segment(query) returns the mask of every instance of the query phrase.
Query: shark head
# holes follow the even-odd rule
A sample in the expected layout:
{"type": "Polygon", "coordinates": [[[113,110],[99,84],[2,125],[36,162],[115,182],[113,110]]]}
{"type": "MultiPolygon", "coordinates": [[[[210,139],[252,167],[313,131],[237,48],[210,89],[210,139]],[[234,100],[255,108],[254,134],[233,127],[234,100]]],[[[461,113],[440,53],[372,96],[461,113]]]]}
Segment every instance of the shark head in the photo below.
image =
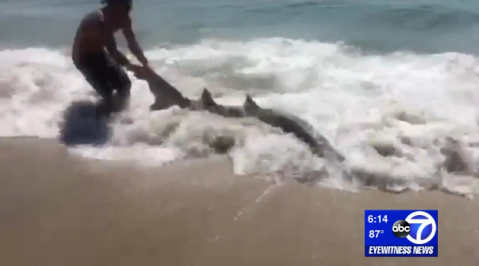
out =
{"type": "Polygon", "coordinates": [[[246,95],[246,99],[243,105],[243,108],[246,113],[246,114],[250,115],[254,115],[255,114],[261,109],[257,104],[252,98],[250,95],[246,95]]]}
{"type": "Polygon", "coordinates": [[[217,104],[214,100],[211,94],[208,89],[204,88],[204,89],[201,95],[200,101],[202,105],[202,106],[206,108],[213,107],[217,106],[217,104]]]}

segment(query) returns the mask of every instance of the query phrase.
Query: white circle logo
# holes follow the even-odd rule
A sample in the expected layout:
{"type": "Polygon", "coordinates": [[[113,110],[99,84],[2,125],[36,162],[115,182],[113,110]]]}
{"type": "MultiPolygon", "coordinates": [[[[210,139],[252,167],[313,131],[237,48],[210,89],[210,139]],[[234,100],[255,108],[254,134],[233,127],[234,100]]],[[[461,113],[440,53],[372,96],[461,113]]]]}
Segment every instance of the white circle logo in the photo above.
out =
{"type": "Polygon", "coordinates": [[[425,244],[432,240],[436,234],[437,230],[437,226],[435,221],[433,217],[429,214],[425,212],[421,211],[416,211],[407,216],[408,217],[404,220],[406,221],[410,224],[421,224],[418,229],[416,233],[416,239],[409,235],[407,237],[408,240],[413,243],[419,245],[425,244]],[[426,226],[428,226],[429,225],[433,226],[429,235],[429,236],[424,239],[421,239],[421,237],[422,233],[426,226]],[[422,216],[427,218],[425,219],[413,219],[417,216],[422,216]]]}

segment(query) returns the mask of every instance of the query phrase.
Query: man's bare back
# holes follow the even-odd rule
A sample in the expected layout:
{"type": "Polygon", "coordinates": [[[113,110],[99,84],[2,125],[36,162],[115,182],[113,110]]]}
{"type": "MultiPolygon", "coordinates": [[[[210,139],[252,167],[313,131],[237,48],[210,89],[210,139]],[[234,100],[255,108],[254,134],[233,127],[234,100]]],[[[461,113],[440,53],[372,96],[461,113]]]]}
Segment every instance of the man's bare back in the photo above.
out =
{"type": "Polygon", "coordinates": [[[89,13],[83,17],[77,30],[73,45],[72,52],[73,60],[76,61],[82,54],[99,53],[105,49],[107,39],[112,37],[114,32],[108,32],[107,27],[105,23],[103,14],[100,10],[96,10],[90,13],[89,13]]]}

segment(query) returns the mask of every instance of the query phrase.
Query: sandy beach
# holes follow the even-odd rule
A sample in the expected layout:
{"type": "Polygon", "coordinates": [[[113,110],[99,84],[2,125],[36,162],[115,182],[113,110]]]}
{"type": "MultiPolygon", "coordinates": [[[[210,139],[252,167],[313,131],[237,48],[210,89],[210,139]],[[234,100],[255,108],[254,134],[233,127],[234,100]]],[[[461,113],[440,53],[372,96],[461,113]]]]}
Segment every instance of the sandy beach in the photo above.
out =
{"type": "Polygon", "coordinates": [[[355,193],[324,189],[295,184],[274,186],[258,178],[232,175],[231,164],[225,159],[206,160],[174,164],[161,168],[145,168],[116,163],[108,163],[77,158],[52,140],[16,138],[0,139],[0,265],[18,266],[97,265],[336,265],[479,265],[479,202],[438,192],[405,193],[397,195],[371,191],[355,193]],[[363,216],[364,209],[429,208],[439,210],[439,258],[364,258],[363,216]]]}

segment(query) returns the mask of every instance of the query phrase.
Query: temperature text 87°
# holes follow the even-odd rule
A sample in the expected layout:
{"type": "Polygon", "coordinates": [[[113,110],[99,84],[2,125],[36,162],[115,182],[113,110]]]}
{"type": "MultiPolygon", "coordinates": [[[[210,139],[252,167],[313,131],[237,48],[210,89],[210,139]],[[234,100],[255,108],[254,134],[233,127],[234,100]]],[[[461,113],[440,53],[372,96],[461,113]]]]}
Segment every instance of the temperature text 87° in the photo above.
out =
{"type": "Polygon", "coordinates": [[[379,235],[384,233],[384,230],[370,230],[369,233],[369,237],[372,238],[378,238],[379,235]]]}

